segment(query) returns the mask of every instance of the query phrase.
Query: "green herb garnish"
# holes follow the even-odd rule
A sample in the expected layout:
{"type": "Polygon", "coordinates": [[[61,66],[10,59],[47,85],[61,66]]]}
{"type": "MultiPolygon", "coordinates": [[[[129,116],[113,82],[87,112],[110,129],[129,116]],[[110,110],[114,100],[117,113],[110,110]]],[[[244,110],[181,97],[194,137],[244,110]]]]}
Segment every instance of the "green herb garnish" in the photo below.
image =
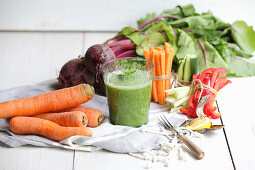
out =
{"type": "Polygon", "coordinates": [[[137,69],[131,69],[125,70],[127,69],[121,69],[119,73],[118,74],[119,77],[122,78],[126,78],[131,77],[135,74],[136,70],[137,69]]]}

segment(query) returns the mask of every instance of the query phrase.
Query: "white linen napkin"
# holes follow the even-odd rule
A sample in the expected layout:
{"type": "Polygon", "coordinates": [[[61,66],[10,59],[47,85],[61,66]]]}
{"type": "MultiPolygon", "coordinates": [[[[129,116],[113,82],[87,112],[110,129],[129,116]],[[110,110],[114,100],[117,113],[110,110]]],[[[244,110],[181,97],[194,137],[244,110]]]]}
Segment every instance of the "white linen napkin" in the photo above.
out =
{"type": "MultiPolygon", "coordinates": [[[[109,120],[109,115],[106,97],[95,94],[93,99],[82,105],[89,107],[95,108],[103,112],[105,119],[103,123],[98,127],[94,128],[90,128],[93,133],[93,137],[78,136],[74,136],[60,142],[57,142],[40,136],[34,135],[17,135],[11,132],[8,127],[8,119],[0,119],[0,141],[10,147],[18,147],[24,145],[32,145],[42,147],[58,147],[67,149],[87,151],[94,151],[100,149],[105,149],[114,152],[126,153],[131,152],[142,152],[150,150],[158,147],[160,141],[168,140],[167,138],[161,135],[143,132],[144,128],[153,130],[154,131],[160,131],[161,126],[158,122],[157,117],[159,112],[166,115],[174,126],[178,126],[186,120],[186,116],[183,116],[165,113],[162,112],[162,106],[155,103],[151,103],[149,119],[149,123],[139,128],[128,127],[126,126],[112,125],[109,120]]],[[[0,91],[0,102],[21,98],[29,97],[48,92],[56,89],[56,80],[51,80],[32,86],[26,86],[18,87],[6,90],[0,91]]]]}

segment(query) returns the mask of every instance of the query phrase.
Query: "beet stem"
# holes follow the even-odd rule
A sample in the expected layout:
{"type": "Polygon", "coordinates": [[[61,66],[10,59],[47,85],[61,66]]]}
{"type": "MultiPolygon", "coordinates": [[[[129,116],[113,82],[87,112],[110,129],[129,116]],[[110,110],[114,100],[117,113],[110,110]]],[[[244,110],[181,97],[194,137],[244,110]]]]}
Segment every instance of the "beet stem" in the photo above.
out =
{"type": "Polygon", "coordinates": [[[180,18],[174,16],[168,15],[162,15],[164,16],[159,16],[147,22],[139,27],[138,26],[138,30],[139,30],[154,22],[162,18],[171,18],[177,20],[180,18]]]}
{"type": "Polygon", "coordinates": [[[203,52],[204,57],[206,66],[208,69],[207,60],[205,49],[200,39],[198,39],[199,44],[203,52]]]}
{"type": "Polygon", "coordinates": [[[116,56],[116,58],[130,57],[131,55],[136,54],[136,51],[134,50],[129,50],[127,51],[126,51],[116,56]]]}
{"type": "Polygon", "coordinates": [[[136,48],[135,45],[125,45],[127,44],[123,45],[117,46],[111,48],[113,51],[115,53],[121,50],[125,50],[134,49],[136,48]]]}
{"type": "Polygon", "coordinates": [[[108,47],[111,47],[123,44],[128,44],[132,42],[130,39],[122,39],[124,40],[119,40],[119,41],[107,44],[108,47]]]}
{"type": "Polygon", "coordinates": [[[118,41],[126,37],[122,36],[119,36],[114,38],[113,38],[108,41],[107,44],[107,45],[118,41]]]}

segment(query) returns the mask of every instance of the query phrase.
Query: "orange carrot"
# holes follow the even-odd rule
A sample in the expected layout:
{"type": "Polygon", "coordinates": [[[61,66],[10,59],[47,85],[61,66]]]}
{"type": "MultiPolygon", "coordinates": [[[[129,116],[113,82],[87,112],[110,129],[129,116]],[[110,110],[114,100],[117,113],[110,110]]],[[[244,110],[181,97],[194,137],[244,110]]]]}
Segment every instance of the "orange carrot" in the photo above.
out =
{"type": "Polygon", "coordinates": [[[91,86],[87,84],[81,84],[76,86],[68,88],[58,90],[28,98],[18,99],[1,103],[0,104],[0,118],[5,118],[17,116],[30,116],[42,113],[52,112],[57,111],[68,108],[74,107],[84,103],[88,101],[93,97],[94,93],[94,88],[91,86]]]}
{"type": "Polygon", "coordinates": [[[12,132],[17,134],[28,135],[38,135],[46,137],[53,140],[60,141],[61,141],[75,135],[86,136],[92,136],[92,131],[88,129],[85,127],[64,127],[57,124],[51,121],[33,117],[26,117],[20,116],[22,117],[15,117],[11,119],[9,123],[9,127],[12,132]]]}
{"type": "Polygon", "coordinates": [[[77,107],[67,109],[64,111],[80,111],[86,114],[87,118],[88,118],[88,122],[87,126],[90,127],[96,127],[98,126],[103,122],[104,118],[104,117],[101,111],[98,110],[93,108],[81,106],[77,106],[77,107]]]}
{"type": "Polygon", "coordinates": [[[53,113],[46,113],[33,116],[34,117],[35,117],[51,121],[56,123],[60,125],[61,126],[71,127],[75,127],[86,126],[88,122],[88,121],[87,117],[85,113],[80,111],[71,111],[73,112],[69,112],[53,113]]]}
{"type": "MultiPolygon", "coordinates": [[[[157,86],[157,81],[159,80],[153,80],[152,85],[152,90],[153,98],[154,102],[158,102],[157,86]]],[[[151,59],[154,65],[153,75],[156,76],[156,68],[157,70],[156,60],[155,56],[156,50],[151,50],[150,55],[151,53],[151,59]]]]}
{"type": "MultiPolygon", "coordinates": [[[[162,82],[164,81],[160,80],[157,80],[156,84],[157,90],[158,100],[159,104],[161,104],[162,106],[163,102],[163,84],[162,82]]],[[[155,67],[156,71],[156,76],[161,76],[162,74],[161,62],[161,58],[160,58],[161,56],[157,50],[155,53],[155,57],[154,55],[156,62],[156,69],[155,67]]]]}
{"type": "MultiPolygon", "coordinates": [[[[165,76],[165,52],[163,51],[161,51],[159,52],[160,56],[161,72],[161,76],[165,76]]],[[[163,80],[160,80],[162,85],[161,89],[162,89],[160,92],[162,96],[162,98],[160,102],[161,105],[165,104],[165,98],[166,96],[164,90],[165,92],[165,79],[161,79],[163,80]]]]}
{"type": "Polygon", "coordinates": [[[143,50],[144,52],[145,59],[149,60],[150,62],[150,52],[148,48],[143,50]]]}
{"type": "MultiPolygon", "coordinates": [[[[166,58],[166,64],[165,71],[166,75],[171,75],[171,70],[173,57],[174,51],[170,46],[169,44],[165,42],[164,46],[165,50],[166,58]]],[[[166,89],[170,89],[171,87],[170,79],[166,79],[165,85],[166,87],[166,89]]]]}
{"type": "Polygon", "coordinates": [[[156,48],[151,46],[149,49],[150,53],[153,52],[151,51],[156,49],[156,48]]]}
{"type": "Polygon", "coordinates": [[[164,51],[164,47],[156,47],[156,50],[159,51],[164,51]]]}

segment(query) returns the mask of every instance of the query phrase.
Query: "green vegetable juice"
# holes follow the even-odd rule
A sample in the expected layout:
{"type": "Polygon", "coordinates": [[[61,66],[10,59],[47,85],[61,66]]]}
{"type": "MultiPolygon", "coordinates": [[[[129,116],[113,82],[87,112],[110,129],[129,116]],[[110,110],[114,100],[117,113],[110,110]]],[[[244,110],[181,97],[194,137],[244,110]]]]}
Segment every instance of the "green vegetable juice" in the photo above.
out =
{"type": "Polygon", "coordinates": [[[136,127],[140,126],[148,122],[148,117],[150,105],[151,93],[152,80],[151,80],[149,72],[142,70],[119,70],[111,72],[107,76],[105,82],[106,88],[106,92],[108,99],[108,103],[110,115],[110,120],[112,124],[118,125],[122,125],[136,127]]]}

